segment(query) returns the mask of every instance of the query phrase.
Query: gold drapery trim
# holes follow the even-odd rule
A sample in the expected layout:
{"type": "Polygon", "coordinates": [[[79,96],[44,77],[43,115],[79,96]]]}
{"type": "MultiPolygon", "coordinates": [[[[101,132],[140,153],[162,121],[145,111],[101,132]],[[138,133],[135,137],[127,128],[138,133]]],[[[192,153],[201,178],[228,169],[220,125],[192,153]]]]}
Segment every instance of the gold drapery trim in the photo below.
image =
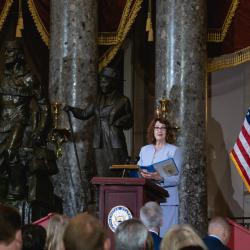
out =
{"type": "Polygon", "coordinates": [[[1,30],[5,21],[11,6],[12,6],[13,2],[13,0],[6,0],[2,11],[0,14],[0,30],[1,30]]]}
{"type": "Polygon", "coordinates": [[[20,37],[18,38],[22,37],[22,31],[24,28],[23,18],[22,9],[22,0],[19,0],[18,7],[18,19],[16,27],[16,37],[20,37]]]}
{"type": "MultiPolygon", "coordinates": [[[[118,42],[110,47],[100,59],[98,68],[100,72],[114,57],[121,46],[127,34],[135,20],[136,17],[141,7],[143,0],[136,0],[131,10],[130,15],[128,19],[121,22],[125,23],[124,27],[121,31],[119,29],[118,33],[120,32],[120,34],[118,42]]],[[[128,0],[130,1],[132,0],[128,0]]]]}
{"type": "Polygon", "coordinates": [[[148,42],[150,42],[154,41],[154,34],[153,30],[152,17],[152,4],[151,0],[148,0],[148,10],[146,22],[146,32],[148,32],[148,42]]]}
{"type": "Polygon", "coordinates": [[[43,41],[46,45],[48,48],[49,44],[49,35],[44,25],[43,24],[42,20],[41,20],[36,8],[35,4],[34,4],[33,0],[28,0],[28,6],[34,21],[36,27],[43,41]]]}
{"type": "MultiPolygon", "coordinates": [[[[131,19],[128,19],[130,12],[131,6],[133,2],[133,0],[127,0],[121,18],[117,31],[118,32],[100,32],[100,34],[98,37],[98,45],[113,45],[119,43],[123,36],[124,31],[130,20],[131,19]]],[[[135,9],[134,7],[138,5],[138,1],[139,2],[141,2],[144,0],[135,0],[133,7],[131,11],[131,12],[135,9]]],[[[140,6],[142,4],[140,3],[139,3],[140,6]]]]}
{"type": "Polygon", "coordinates": [[[230,26],[232,22],[233,16],[234,18],[235,13],[240,1],[238,0],[233,0],[231,4],[228,12],[222,27],[221,31],[215,32],[208,32],[208,42],[222,42],[225,38],[230,26]]]}
{"type": "Polygon", "coordinates": [[[128,17],[130,8],[132,3],[132,0],[127,0],[123,11],[117,31],[118,32],[101,32],[99,37],[98,35],[98,45],[111,45],[119,43],[120,39],[122,38],[122,34],[128,17]]]}
{"type": "MultiPolygon", "coordinates": [[[[131,8],[133,2],[132,0],[128,0],[124,8],[120,23],[119,22],[118,32],[103,32],[98,38],[98,45],[112,45],[99,60],[99,71],[105,67],[114,57],[117,52],[121,46],[137,15],[141,7],[143,0],[135,0],[132,9],[131,8]]],[[[28,0],[28,6],[38,31],[44,43],[49,47],[49,35],[40,18],[33,0],[28,0]]]]}
{"type": "Polygon", "coordinates": [[[211,72],[227,68],[241,64],[250,60],[250,46],[241,50],[230,54],[226,54],[218,57],[208,59],[208,72],[211,72]]]}

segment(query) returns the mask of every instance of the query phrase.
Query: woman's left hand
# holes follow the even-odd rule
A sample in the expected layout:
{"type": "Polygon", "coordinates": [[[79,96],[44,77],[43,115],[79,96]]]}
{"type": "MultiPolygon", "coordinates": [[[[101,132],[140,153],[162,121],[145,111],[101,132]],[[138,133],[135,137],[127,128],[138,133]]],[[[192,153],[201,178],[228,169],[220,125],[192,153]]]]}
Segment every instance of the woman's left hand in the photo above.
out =
{"type": "Polygon", "coordinates": [[[142,170],[141,173],[142,177],[146,179],[151,179],[159,181],[163,179],[162,178],[159,174],[160,173],[156,172],[151,173],[153,172],[148,172],[144,170],[142,170]]]}

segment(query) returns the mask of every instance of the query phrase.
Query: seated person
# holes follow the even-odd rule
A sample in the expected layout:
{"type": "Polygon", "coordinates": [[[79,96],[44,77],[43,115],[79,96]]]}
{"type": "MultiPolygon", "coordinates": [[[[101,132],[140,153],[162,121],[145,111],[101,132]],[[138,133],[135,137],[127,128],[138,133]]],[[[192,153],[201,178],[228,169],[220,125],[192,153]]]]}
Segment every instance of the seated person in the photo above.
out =
{"type": "Polygon", "coordinates": [[[154,245],[154,250],[159,250],[160,248],[160,244],[162,239],[159,235],[160,229],[162,222],[163,217],[162,219],[163,214],[162,209],[158,203],[152,201],[148,202],[140,209],[140,219],[150,232],[153,239],[154,245]]]}
{"type": "Polygon", "coordinates": [[[206,236],[203,240],[208,248],[208,250],[228,250],[230,249],[226,246],[230,238],[231,232],[231,227],[225,218],[219,216],[214,218],[209,222],[208,231],[208,236],[206,236]]]}
{"type": "Polygon", "coordinates": [[[22,234],[23,246],[22,250],[44,250],[46,239],[46,232],[45,228],[39,225],[31,224],[27,224],[22,227],[22,234]]]}
{"type": "Polygon", "coordinates": [[[47,233],[46,246],[46,250],[62,250],[63,248],[63,236],[66,226],[68,225],[69,219],[67,216],[55,213],[50,219],[47,228],[47,233]]]}
{"type": "Polygon", "coordinates": [[[119,224],[115,232],[115,240],[116,250],[143,250],[149,246],[149,240],[148,236],[149,234],[147,229],[140,220],[136,219],[130,219],[124,221],[119,224]]]}
{"type": "Polygon", "coordinates": [[[0,204],[0,249],[3,250],[21,250],[22,248],[22,244],[21,225],[21,219],[20,215],[17,210],[11,207],[0,204]]]}
{"type": "Polygon", "coordinates": [[[196,249],[207,250],[207,248],[201,238],[196,233],[192,228],[191,226],[187,225],[176,225],[170,228],[170,229],[165,235],[161,243],[161,250],[173,250],[196,249]]]}
{"type": "Polygon", "coordinates": [[[66,250],[109,250],[111,245],[110,240],[107,236],[106,230],[101,224],[99,220],[91,215],[85,212],[77,215],[70,220],[65,230],[63,238],[64,248],[66,250]]]}

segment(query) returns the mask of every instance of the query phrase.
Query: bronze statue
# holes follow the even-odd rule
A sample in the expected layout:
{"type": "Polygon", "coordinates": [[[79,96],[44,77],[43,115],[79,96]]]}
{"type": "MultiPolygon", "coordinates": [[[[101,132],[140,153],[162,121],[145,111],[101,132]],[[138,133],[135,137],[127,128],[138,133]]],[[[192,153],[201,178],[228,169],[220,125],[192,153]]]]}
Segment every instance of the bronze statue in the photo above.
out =
{"type": "MultiPolygon", "coordinates": [[[[29,201],[39,200],[36,194],[38,188],[37,175],[43,176],[47,181],[45,185],[49,186],[49,178],[44,176],[48,176],[57,171],[55,164],[55,159],[46,148],[46,129],[48,125],[49,113],[49,103],[47,99],[42,85],[26,67],[22,45],[19,40],[13,40],[6,43],[4,55],[4,71],[0,81],[0,179],[0,191],[1,200],[21,200],[29,199],[29,201]]],[[[49,191],[53,193],[53,188],[49,187],[49,191]]],[[[47,192],[46,186],[43,192],[47,192]]]]}
{"type": "Polygon", "coordinates": [[[95,150],[95,156],[98,176],[114,176],[118,174],[109,170],[109,167],[113,164],[121,164],[125,163],[128,156],[126,141],[123,130],[131,128],[133,121],[133,117],[131,109],[131,105],[129,99],[118,91],[119,81],[117,72],[113,68],[107,67],[99,74],[99,82],[100,92],[97,97],[95,102],[91,104],[85,109],[73,107],[67,105],[64,109],[66,112],[71,111],[76,118],[85,120],[95,116],[95,124],[93,134],[93,146],[95,150]]]}

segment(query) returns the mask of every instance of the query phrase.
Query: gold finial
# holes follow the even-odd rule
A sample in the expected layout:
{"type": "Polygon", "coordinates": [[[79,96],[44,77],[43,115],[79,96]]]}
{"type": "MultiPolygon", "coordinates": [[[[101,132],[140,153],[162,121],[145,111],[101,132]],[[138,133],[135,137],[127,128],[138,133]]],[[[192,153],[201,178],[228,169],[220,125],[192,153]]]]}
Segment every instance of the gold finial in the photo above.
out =
{"type": "Polygon", "coordinates": [[[58,124],[60,113],[61,104],[60,104],[57,102],[56,102],[52,104],[52,108],[53,120],[53,128],[58,128],[58,124]]]}
{"type": "Polygon", "coordinates": [[[164,96],[159,100],[160,106],[157,106],[156,111],[156,116],[159,118],[160,117],[164,119],[165,121],[167,118],[167,114],[169,111],[169,107],[170,101],[168,98],[167,100],[165,96],[164,96]]]}
{"type": "Polygon", "coordinates": [[[170,106],[171,102],[169,98],[168,100],[166,97],[166,91],[164,91],[164,93],[162,97],[159,101],[159,105],[157,107],[156,105],[155,114],[155,118],[159,118],[168,122],[168,128],[170,135],[171,141],[174,142],[176,141],[177,135],[177,134],[180,130],[180,128],[177,123],[173,121],[173,114],[170,106]],[[170,112],[170,110],[171,111],[171,115],[170,112]]]}
{"type": "Polygon", "coordinates": [[[155,116],[158,118],[160,118],[161,114],[160,107],[157,105],[155,113],[155,116]]]}
{"type": "Polygon", "coordinates": [[[61,104],[57,102],[51,104],[52,108],[53,130],[50,132],[49,139],[56,147],[56,154],[57,158],[60,158],[62,155],[62,147],[63,143],[67,142],[67,141],[70,136],[70,132],[68,129],[60,127],[60,112],[62,104],[61,104]]]}

